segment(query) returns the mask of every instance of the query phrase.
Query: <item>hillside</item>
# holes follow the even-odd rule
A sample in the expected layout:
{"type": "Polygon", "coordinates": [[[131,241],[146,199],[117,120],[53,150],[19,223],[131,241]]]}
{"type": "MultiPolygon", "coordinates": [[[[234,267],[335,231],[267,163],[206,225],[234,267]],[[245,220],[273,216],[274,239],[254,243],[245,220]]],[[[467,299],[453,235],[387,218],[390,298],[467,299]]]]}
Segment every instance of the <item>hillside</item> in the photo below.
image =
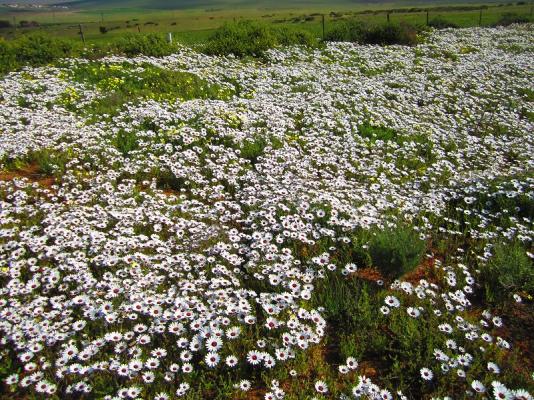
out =
{"type": "Polygon", "coordinates": [[[294,8],[305,8],[342,7],[344,8],[356,6],[360,7],[364,5],[374,6],[387,4],[393,7],[420,4],[433,4],[470,3],[471,1],[438,0],[422,1],[414,0],[398,1],[364,0],[366,1],[350,0],[336,0],[332,2],[328,2],[323,0],[291,0],[287,1],[281,0],[260,0],[256,1],[246,0],[77,0],[73,1],[55,0],[9,0],[1,2],[4,4],[37,4],[66,5],[74,9],[82,9],[89,10],[94,8],[101,9],[113,9],[117,8],[124,9],[134,8],[155,9],[214,9],[261,8],[267,9],[294,8]]]}

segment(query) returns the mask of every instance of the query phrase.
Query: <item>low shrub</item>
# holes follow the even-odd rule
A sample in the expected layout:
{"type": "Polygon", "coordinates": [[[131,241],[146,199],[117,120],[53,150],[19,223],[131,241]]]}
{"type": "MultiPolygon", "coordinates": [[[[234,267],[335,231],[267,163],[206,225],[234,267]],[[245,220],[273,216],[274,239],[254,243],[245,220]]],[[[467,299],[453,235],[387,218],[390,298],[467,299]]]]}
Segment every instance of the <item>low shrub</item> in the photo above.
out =
{"type": "Polygon", "coordinates": [[[5,41],[4,39],[0,37],[0,74],[6,73],[16,68],[16,64],[17,66],[15,55],[13,51],[12,47],[9,42],[5,41]]]}
{"type": "Polygon", "coordinates": [[[174,53],[177,49],[176,45],[168,42],[164,35],[152,33],[148,34],[137,34],[131,33],[120,38],[110,46],[115,52],[130,56],[142,55],[158,57],[165,56],[174,53]]]}
{"type": "Polygon", "coordinates": [[[522,16],[515,13],[504,13],[501,17],[494,25],[497,26],[508,26],[512,24],[517,24],[528,23],[532,21],[531,17],[526,16],[522,16]]]}
{"type": "Polygon", "coordinates": [[[328,273],[324,280],[317,283],[317,290],[314,294],[314,302],[319,306],[324,307],[325,316],[328,322],[333,325],[344,331],[349,331],[355,327],[366,328],[376,327],[376,317],[380,303],[375,299],[374,294],[367,283],[352,277],[344,277],[335,272],[328,273]]]}
{"type": "Polygon", "coordinates": [[[40,33],[32,33],[10,41],[0,41],[0,73],[3,73],[20,68],[26,65],[35,66],[42,66],[62,58],[75,56],[80,53],[81,46],[73,40],[63,39],[40,33]]]}
{"type": "Polygon", "coordinates": [[[417,44],[417,29],[411,25],[403,23],[399,24],[390,24],[374,25],[355,20],[350,20],[337,23],[334,28],[329,31],[325,37],[325,41],[343,41],[354,42],[364,44],[391,45],[395,44],[410,45],[417,44]]]}
{"type": "Polygon", "coordinates": [[[376,126],[371,124],[367,121],[358,126],[358,134],[363,137],[368,139],[373,143],[378,140],[385,141],[395,141],[398,135],[398,134],[394,129],[382,126],[376,126]]]}
{"type": "Polygon", "coordinates": [[[534,267],[531,261],[526,254],[525,249],[517,242],[512,244],[498,244],[493,250],[493,256],[488,263],[482,270],[485,294],[486,300],[493,303],[501,303],[511,299],[512,294],[520,292],[527,295],[534,295],[534,267]]]}
{"type": "Polygon", "coordinates": [[[239,21],[239,22],[227,24],[216,30],[208,40],[203,50],[206,54],[215,55],[227,55],[232,54],[239,57],[250,56],[256,57],[263,55],[266,50],[283,45],[304,45],[313,46],[319,42],[310,32],[294,28],[282,27],[277,27],[260,22],[248,21],[239,21]]]}
{"type": "Polygon", "coordinates": [[[426,246],[425,242],[419,238],[419,234],[410,227],[406,225],[398,225],[397,227],[380,230],[371,238],[369,245],[369,253],[373,263],[380,271],[385,276],[391,278],[397,278],[412,270],[421,262],[426,246]]]}
{"type": "Polygon", "coordinates": [[[454,28],[458,28],[458,25],[452,22],[446,20],[440,17],[435,17],[428,22],[428,26],[437,29],[454,28]]]}

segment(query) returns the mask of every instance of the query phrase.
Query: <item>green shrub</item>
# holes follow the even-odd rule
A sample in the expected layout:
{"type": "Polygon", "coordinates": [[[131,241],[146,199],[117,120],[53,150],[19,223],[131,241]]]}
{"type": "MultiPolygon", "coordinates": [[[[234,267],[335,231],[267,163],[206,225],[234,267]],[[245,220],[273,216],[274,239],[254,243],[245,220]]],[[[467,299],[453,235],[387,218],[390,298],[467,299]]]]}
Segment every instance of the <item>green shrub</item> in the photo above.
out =
{"type": "Polygon", "coordinates": [[[128,156],[130,152],[139,149],[139,140],[135,132],[120,130],[115,138],[114,143],[115,147],[120,151],[123,156],[128,156]]]}
{"type": "Polygon", "coordinates": [[[40,33],[32,33],[10,41],[0,41],[0,72],[4,73],[13,70],[20,68],[26,65],[35,66],[42,66],[62,58],[75,56],[79,54],[81,49],[79,44],[71,40],[63,39],[40,33]]]}
{"type": "Polygon", "coordinates": [[[417,44],[417,30],[410,25],[404,24],[396,25],[398,24],[385,24],[387,25],[370,26],[364,33],[364,43],[368,44],[387,45],[401,44],[404,45],[412,45],[417,44]]]}
{"type": "Polygon", "coordinates": [[[398,135],[394,129],[382,126],[371,125],[370,123],[366,121],[358,126],[358,132],[361,137],[367,138],[373,143],[378,140],[385,141],[395,141],[398,135]]]}
{"type": "Polygon", "coordinates": [[[388,228],[379,231],[371,239],[369,245],[369,252],[373,263],[381,272],[385,276],[391,278],[397,278],[414,269],[420,263],[426,247],[425,242],[419,238],[419,234],[410,227],[405,225],[400,225],[394,228],[388,228]]]}
{"type": "Polygon", "coordinates": [[[10,43],[0,38],[0,74],[6,73],[16,68],[17,65],[15,55],[12,47],[10,43]]]}
{"type": "Polygon", "coordinates": [[[286,28],[276,27],[263,23],[251,21],[238,21],[240,22],[226,24],[222,27],[216,30],[208,40],[203,50],[206,54],[215,55],[227,55],[232,54],[239,57],[250,56],[262,56],[266,50],[283,45],[306,45],[310,46],[315,45],[317,41],[312,34],[306,31],[293,28],[286,28]]]}
{"type": "Polygon", "coordinates": [[[412,45],[417,44],[417,29],[411,25],[403,23],[399,24],[390,24],[374,25],[355,20],[350,20],[337,23],[325,36],[325,41],[347,41],[365,44],[391,45],[395,44],[412,45]]]}
{"type": "Polygon", "coordinates": [[[149,56],[160,57],[174,53],[177,49],[176,45],[168,42],[164,35],[152,33],[150,34],[135,34],[131,33],[120,38],[111,45],[112,49],[119,53],[129,56],[144,55],[149,56]]]}
{"type": "Polygon", "coordinates": [[[43,34],[32,34],[23,36],[13,41],[13,47],[16,57],[17,63],[21,65],[27,64],[34,66],[44,65],[59,59],[75,55],[80,47],[73,41],[60,38],[55,38],[51,36],[43,34]]]}
{"type": "Polygon", "coordinates": [[[259,157],[263,155],[266,147],[269,144],[266,137],[259,136],[252,140],[244,140],[240,149],[240,153],[241,157],[249,160],[253,165],[257,163],[259,157]]]}
{"type": "Polygon", "coordinates": [[[511,295],[518,292],[522,292],[528,295],[534,295],[534,267],[525,252],[525,249],[518,243],[500,244],[496,246],[493,251],[493,256],[483,270],[483,279],[486,299],[490,302],[503,302],[511,298],[511,295]]]}
{"type": "Polygon", "coordinates": [[[352,277],[343,277],[337,272],[327,273],[326,278],[318,283],[317,290],[314,294],[313,299],[314,303],[325,308],[325,317],[329,323],[346,332],[357,327],[370,329],[376,326],[377,322],[376,317],[380,303],[375,297],[373,292],[367,283],[352,277]]]}
{"type": "Polygon", "coordinates": [[[504,13],[501,17],[494,25],[497,26],[507,26],[512,24],[516,24],[527,23],[531,22],[531,18],[527,16],[521,16],[515,13],[504,13]]]}
{"type": "Polygon", "coordinates": [[[367,25],[360,21],[351,20],[349,21],[339,22],[331,29],[326,33],[325,37],[325,41],[334,41],[338,42],[345,41],[360,43],[363,43],[364,32],[367,28],[367,25]]]}
{"type": "Polygon", "coordinates": [[[458,25],[449,21],[446,20],[440,17],[435,17],[429,21],[428,26],[437,29],[454,28],[458,28],[458,25]]]}

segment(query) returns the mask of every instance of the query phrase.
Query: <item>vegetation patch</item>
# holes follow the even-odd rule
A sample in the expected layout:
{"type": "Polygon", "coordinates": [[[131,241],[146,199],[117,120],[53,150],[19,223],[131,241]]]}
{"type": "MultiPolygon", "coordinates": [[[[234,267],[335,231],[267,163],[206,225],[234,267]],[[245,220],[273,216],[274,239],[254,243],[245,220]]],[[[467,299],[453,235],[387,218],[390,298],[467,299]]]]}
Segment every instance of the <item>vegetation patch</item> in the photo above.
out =
{"type": "MultiPolygon", "coordinates": [[[[74,81],[91,85],[104,95],[93,101],[85,110],[81,110],[84,114],[99,115],[105,114],[112,115],[117,113],[123,105],[129,102],[136,103],[143,100],[170,101],[185,101],[193,99],[227,99],[233,95],[233,89],[216,84],[212,84],[192,73],[161,68],[148,64],[140,65],[136,71],[131,64],[111,64],[95,62],[79,65],[68,72],[74,81]]],[[[76,105],[79,96],[71,90],[66,92],[61,101],[66,107],[73,110],[77,109],[76,105]]]]}
{"type": "Polygon", "coordinates": [[[369,245],[369,252],[373,265],[377,266],[384,276],[391,278],[397,278],[411,271],[421,263],[426,247],[425,242],[421,239],[419,234],[411,227],[406,225],[400,225],[393,228],[387,228],[377,231],[375,235],[371,238],[369,245]]]}
{"type": "Polygon", "coordinates": [[[366,44],[391,45],[397,44],[406,45],[413,45],[418,42],[417,33],[417,29],[410,25],[405,23],[399,24],[384,24],[380,25],[370,24],[356,20],[349,20],[337,23],[326,34],[325,40],[330,41],[345,41],[366,44]]]}
{"type": "Polygon", "coordinates": [[[229,23],[215,31],[203,47],[203,51],[208,54],[215,55],[227,55],[232,54],[239,57],[249,56],[256,57],[262,56],[267,50],[286,45],[299,45],[314,46],[318,44],[318,40],[309,32],[304,30],[294,28],[274,26],[259,22],[251,21],[240,21],[235,23],[229,23]]]}

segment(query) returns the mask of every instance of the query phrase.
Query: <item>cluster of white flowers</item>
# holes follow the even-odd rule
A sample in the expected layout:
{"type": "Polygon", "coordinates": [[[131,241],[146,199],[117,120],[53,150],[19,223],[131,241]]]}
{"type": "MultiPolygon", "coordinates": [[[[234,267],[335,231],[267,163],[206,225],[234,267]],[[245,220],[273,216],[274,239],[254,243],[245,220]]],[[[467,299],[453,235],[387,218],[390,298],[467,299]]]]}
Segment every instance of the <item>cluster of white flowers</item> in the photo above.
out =
{"type": "MultiPolygon", "coordinates": [[[[104,94],[98,88],[75,82],[68,71],[88,61],[74,60],[61,68],[44,67],[11,74],[0,81],[0,168],[13,170],[44,151],[54,171],[65,171],[50,187],[20,176],[0,181],[0,349],[20,363],[23,372],[9,376],[5,383],[51,395],[60,390],[75,396],[109,389],[97,387],[101,376],[113,376],[123,385],[108,396],[136,399],[151,385],[168,388],[154,399],[184,396],[191,388],[186,376],[199,369],[234,369],[240,365],[267,370],[321,341],[327,327],[321,311],[311,306],[316,280],[338,267],[344,275],[356,271],[356,264],[336,265],[336,246],[349,242],[352,230],[390,223],[391,210],[407,219],[423,218],[422,237],[433,228],[427,216],[440,216],[449,202],[464,199],[458,209],[468,211],[477,194],[494,178],[515,175],[534,167],[534,123],[524,115],[534,111],[519,90],[532,85],[532,30],[516,27],[505,29],[475,29],[435,32],[426,43],[413,48],[397,46],[377,47],[337,43],[313,50],[296,47],[269,51],[267,64],[245,63],[232,58],[203,56],[187,49],[163,59],[111,57],[100,62],[136,67],[146,63],[173,70],[186,70],[217,84],[234,86],[237,94],[230,100],[196,100],[171,103],[152,100],[126,104],[116,117],[95,122],[63,106],[60,99],[73,92],[80,110],[104,94]],[[364,124],[388,127],[396,132],[393,139],[362,135],[364,124]],[[117,147],[117,136],[131,134],[137,145],[127,152],[117,147]],[[328,248],[313,254],[314,244],[329,242],[328,248]],[[457,61],[446,57],[445,51],[457,54],[457,61]]],[[[492,315],[476,326],[453,314],[468,308],[476,276],[460,264],[441,267],[447,279],[442,285],[421,281],[417,286],[397,281],[392,288],[431,302],[433,310],[411,304],[404,312],[417,319],[430,312],[444,316],[441,332],[463,331],[467,341],[480,341],[483,346],[509,347],[509,343],[482,330],[487,325],[502,323],[492,315]]],[[[491,225],[507,215],[483,209],[477,213],[481,225],[469,227],[472,237],[533,239],[532,220],[510,217],[504,230],[491,225]]],[[[452,341],[434,353],[442,371],[467,369],[473,357],[452,341]]],[[[363,376],[351,396],[390,399],[392,395],[363,376]]],[[[533,196],[533,179],[519,177],[501,187],[499,194],[533,196]]],[[[402,305],[393,294],[385,299],[384,315],[402,305]]],[[[357,367],[356,359],[350,359],[338,369],[343,374],[357,367]]],[[[442,233],[455,235],[460,222],[450,221],[442,233]]],[[[284,392],[276,381],[268,395],[282,399],[284,392]]],[[[315,388],[321,395],[329,392],[326,382],[316,381],[315,388]]],[[[432,380],[432,370],[423,368],[422,379],[432,380]]],[[[236,385],[246,391],[252,384],[244,379],[236,385]]],[[[500,367],[493,362],[487,369],[496,375],[500,367]]],[[[493,391],[509,390],[496,383],[493,391]]]]}

